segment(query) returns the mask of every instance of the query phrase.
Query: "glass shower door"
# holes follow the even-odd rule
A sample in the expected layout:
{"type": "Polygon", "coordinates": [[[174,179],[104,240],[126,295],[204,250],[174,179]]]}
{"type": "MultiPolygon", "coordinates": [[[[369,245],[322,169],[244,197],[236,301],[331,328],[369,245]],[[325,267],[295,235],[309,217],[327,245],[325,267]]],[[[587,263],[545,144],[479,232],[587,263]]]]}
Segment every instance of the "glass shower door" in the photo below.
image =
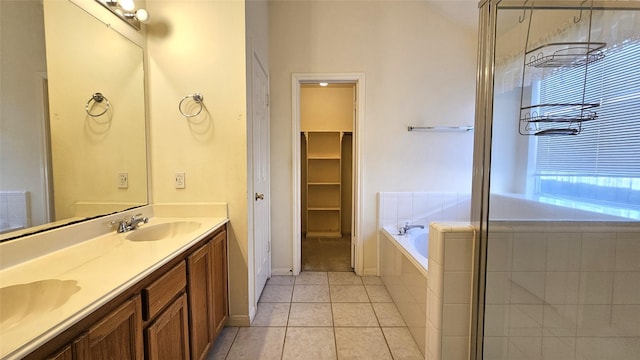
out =
{"type": "Polygon", "coordinates": [[[478,298],[477,359],[638,359],[640,355],[640,154],[640,22],[640,11],[634,11],[628,1],[623,9],[614,2],[596,7],[589,2],[569,2],[562,7],[488,1],[487,33],[481,45],[487,55],[487,64],[480,67],[479,83],[490,82],[479,88],[478,102],[487,106],[477,118],[476,129],[484,129],[484,160],[476,153],[476,176],[474,180],[474,219],[481,230],[480,272],[478,298]]]}

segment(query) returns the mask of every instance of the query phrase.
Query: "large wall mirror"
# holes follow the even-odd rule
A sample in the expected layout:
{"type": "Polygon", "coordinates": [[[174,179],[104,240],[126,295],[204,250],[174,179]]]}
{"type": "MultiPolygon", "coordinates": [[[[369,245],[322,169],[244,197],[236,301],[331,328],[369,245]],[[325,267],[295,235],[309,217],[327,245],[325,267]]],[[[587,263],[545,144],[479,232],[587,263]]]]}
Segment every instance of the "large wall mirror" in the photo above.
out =
{"type": "Polygon", "coordinates": [[[0,107],[0,241],[82,220],[125,210],[148,203],[143,49],[70,1],[50,0],[1,0],[0,5],[1,70],[0,107]]]}

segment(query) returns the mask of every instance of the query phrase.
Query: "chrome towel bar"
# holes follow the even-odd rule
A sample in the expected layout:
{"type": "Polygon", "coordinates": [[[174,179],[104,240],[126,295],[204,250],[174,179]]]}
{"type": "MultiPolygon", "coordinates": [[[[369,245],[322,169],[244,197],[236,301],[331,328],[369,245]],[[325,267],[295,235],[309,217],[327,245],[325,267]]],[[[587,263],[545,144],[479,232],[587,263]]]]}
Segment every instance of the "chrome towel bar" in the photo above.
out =
{"type": "Polygon", "coordinates": [[[420,131],[441,132],[473,132],[473,126],[408,126],[408,131],[420,131]]]}

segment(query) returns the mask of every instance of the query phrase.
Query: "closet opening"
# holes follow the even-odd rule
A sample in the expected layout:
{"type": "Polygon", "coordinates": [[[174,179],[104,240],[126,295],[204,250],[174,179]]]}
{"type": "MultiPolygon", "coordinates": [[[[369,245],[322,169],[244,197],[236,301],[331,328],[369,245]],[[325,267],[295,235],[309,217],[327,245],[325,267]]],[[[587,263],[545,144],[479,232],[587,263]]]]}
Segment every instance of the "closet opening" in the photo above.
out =
{"type": "Polygon", "coordinates": [[[359,238],[359,230],[361,226],[361,164],[359,155],[363,141],[364,104],[359,100],[364,98],[365,81],[364,74],[293,74],[292,78],[293,182],[293,210],[292,215],[293,229],[293,275],[298,275],[302,271],[353,271],[358,275],[363,274],[363,247],[359,238]]]}
{"type": "Polygon", "coordinates": [[[300,101],[301,197],[301,271],[353,271],[351,248],[352,200],[353,129],[355,98],[355,83],[307,83],[300,86],[300,101]]]}

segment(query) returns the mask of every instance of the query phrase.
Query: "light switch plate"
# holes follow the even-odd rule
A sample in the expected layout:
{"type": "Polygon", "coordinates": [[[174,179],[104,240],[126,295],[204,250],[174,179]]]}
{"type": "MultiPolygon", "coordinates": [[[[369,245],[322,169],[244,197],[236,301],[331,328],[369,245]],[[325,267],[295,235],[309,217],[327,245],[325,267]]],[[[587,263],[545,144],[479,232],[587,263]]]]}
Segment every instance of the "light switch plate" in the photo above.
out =
{"type": "Polygon", "coordinates": [[[117,188],[123,189],[127,189],[128,187],[128,173],[126,172],[119,172],[117,175],[117,188]]]}
{"type": "Polygon", "coordinates": [[[185,173],[183,172],[177,172],[175,175],[175,188],[178,189],[183,189],[186,187],[185,178],[185,173]]]}

